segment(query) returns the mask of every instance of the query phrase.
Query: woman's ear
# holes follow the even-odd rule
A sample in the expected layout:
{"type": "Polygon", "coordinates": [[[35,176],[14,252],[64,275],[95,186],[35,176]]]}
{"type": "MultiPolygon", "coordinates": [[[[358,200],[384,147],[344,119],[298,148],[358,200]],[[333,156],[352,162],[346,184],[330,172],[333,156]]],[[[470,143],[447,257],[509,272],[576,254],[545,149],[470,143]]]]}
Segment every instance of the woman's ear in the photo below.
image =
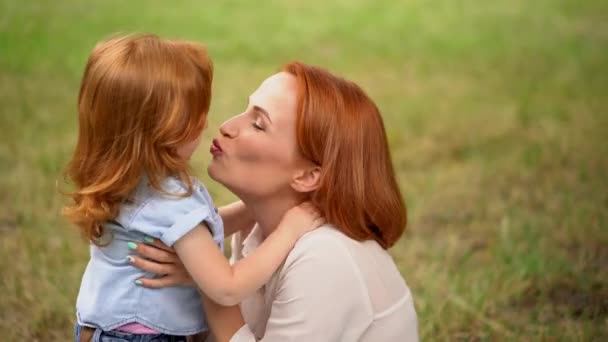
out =
{"type": "Polygon", "coordinates": [[[292,180],[291,187],[296,191],[302,193],[306,193],[314,191],[318,189],[320,185],[321,167],[315,165],[310,167],[304,168],[296,172],[292,180]]]}

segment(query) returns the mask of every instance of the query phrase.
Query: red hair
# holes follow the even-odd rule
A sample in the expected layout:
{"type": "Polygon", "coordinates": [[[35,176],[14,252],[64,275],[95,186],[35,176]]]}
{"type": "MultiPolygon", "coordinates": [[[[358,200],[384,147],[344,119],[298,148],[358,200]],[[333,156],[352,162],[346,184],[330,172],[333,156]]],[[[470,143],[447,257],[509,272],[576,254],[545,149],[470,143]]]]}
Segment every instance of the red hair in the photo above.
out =
{"type": "Polygon", "coordinates": [[[392,246],[400,237],[405,230],[407,219],[405,204],[396,180],[391,158],[384,125],[378,108],[359,86],[354,83],[334,75],[323,69],[298,62],[294,62],[287,65],[282,69],[297,78],[298,90],[298,104],[296,124],[297,143],[302,154],[308,159],[321,166],[320,187],[312,195],[311,201],[319,208],[325,219],[351,238],[361,241],[373,239],[386,249],[392,246]]]}
{"type": "Polygon", "coordinates": [[[142,176],[147,176],[152,187],[159,190],[162,179],[169,176],[179,177],[188,187],[188,195],[193,189],[187,160],[178,157],[177,148],[197,138],[205,127],[211,99],[212,64],[203,45],[191,42],[163,40],[154,35],[133,35],[111,39],[97,45],[89,56],[81,83],[78,100],[79,122],[78,140],[73,156],[66,169],[66,176],[75,184],[75,190],[69,195],[74,202],[64,207],[63,214],[80,228],[85,237],[95,243],[103,234],[102,224],[116,217],[120,203],[125,201],[137,185],[142,176]]]}

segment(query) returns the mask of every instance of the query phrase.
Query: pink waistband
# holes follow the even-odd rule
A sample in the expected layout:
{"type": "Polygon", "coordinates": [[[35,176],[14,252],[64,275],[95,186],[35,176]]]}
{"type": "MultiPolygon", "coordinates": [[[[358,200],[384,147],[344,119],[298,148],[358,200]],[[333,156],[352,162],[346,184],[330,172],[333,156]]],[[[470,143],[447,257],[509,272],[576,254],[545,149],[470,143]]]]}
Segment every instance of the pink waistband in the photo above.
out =
{"type": "Polygon", "coordinates": [[[129,323],[125,325],[119,327],[115,329],[115,330],[132,334],[159,334],[159,332],[142,324],[134,322],[135,323],[129,323]]]}

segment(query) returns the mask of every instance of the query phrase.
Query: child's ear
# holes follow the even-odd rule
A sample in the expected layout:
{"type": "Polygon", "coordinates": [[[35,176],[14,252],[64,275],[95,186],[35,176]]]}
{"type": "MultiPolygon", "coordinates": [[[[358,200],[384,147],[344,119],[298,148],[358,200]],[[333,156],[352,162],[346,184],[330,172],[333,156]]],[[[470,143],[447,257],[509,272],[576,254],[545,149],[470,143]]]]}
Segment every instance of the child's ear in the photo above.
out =
{"type": "Polygon", "coordinates": [[[314,191],[318,189],[320,185],[321,167],[315,165],[310,167],[301,169],[302,170],[297,171],[292,180],[291,187],[298,192],[302,193],[306,193],[314,191]]]}

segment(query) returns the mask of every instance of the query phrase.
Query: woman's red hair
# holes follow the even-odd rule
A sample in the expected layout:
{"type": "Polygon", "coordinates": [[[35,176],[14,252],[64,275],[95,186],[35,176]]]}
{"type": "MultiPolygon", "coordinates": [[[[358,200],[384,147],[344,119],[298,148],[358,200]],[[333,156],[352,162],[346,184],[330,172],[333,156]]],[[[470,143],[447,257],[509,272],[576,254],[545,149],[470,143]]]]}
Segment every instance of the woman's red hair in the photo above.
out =
{"type": "Polygon", "coordinates": [[[75,190],[69,195],[74,202],[64,207],[63,214],[79,227],[86,238],[97,244],[103,233],[102,223],[117,217],[119,205],[127,199],[143,176],[147,176],[151,186],[161,191],[160,183],[164,177],[176,176],[186,183],[191,194],[192,184],[187,161],[177,155],[177,148],[197,138],[205,127],[210,104],[213,68],[204,46],[192,42],[163,40],[153,35],[131,35],[108,40],[97,45],[89,56],[81,83],[78,100],[79,122],[79,135],[74,154],[67,167],[66,175],[74,184],[75,190]]]}
{"type": "Polygon", "coordinates": [[[385,249],[392,246],[400,237],[405,230],[407,219],[405,204],[396,180],[391,158],[384,125],[378,108],[359,86],[354,83],[333,75],[326,70],[294,61],[282,69],[297,78],[298,90],[298,103],[296,127],[297,142],[302,154],[307,158],[321,166],[320,188],[312,194],[312,201],[320,210],[327,221],[352,238],[361,241],[374,239],[385,249]]]}

